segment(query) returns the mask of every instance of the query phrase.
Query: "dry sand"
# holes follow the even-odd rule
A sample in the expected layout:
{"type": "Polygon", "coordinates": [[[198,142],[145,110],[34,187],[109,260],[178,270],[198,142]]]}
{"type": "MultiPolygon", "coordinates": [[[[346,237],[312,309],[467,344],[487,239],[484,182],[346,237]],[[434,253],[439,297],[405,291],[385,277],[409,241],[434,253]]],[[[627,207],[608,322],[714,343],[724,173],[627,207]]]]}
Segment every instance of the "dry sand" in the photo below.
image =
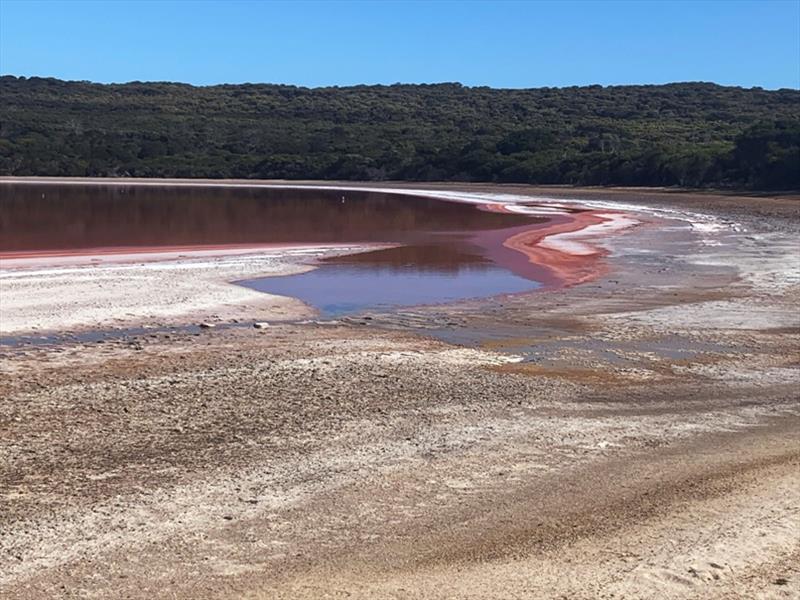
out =
{"type": "Polygon", "coordinates": [[[187,250],[166,253],[48,256],[0,260],[0,334],[40,333],[98,328],[141,326],[161,326],[204,322],[213,323],[235,319],[259,319],[286,320],[312,316],[314,312],[297,300],[265,294],[230,283],[242,279],[298,273],[313,268],[307,264],[320,257],[363,250],[359,247],[187,250]]]}
{"type": "MultiPolygon", "coordinates": [[[[639,227],[605,242],[607,275],[587,284],[550,292],[352,318],[336,324],[276,324],[268,329],[240,328],[123,336],[98,344],[72,342],[4,349],[0,400],[0,598],[800,598],[800,336],[796,201],[673,193],[588,191],[586,197],[613,207],[650,204],[659,227],[639,227]]],[[[187,281],[215,268],[206,284],[223,295],[227,259],[154,263],[188,271],[187,281]]],[[[243,259],[255,273],[297,267],[293,257],[243,259]]],[[[494,192],[555,196],[559,191],[517,187],[494,192]]],[[[155,319],[169,324],[177,315],[166,311],[155,319]]],[[[125,265],[105,265],[109,273],[124,274],[125,265]]],[[[258,317],[282,308],[258,305],[258,317]]],[[[466,192],[492,193],[492,187],[472,186],[466,192]]]]}

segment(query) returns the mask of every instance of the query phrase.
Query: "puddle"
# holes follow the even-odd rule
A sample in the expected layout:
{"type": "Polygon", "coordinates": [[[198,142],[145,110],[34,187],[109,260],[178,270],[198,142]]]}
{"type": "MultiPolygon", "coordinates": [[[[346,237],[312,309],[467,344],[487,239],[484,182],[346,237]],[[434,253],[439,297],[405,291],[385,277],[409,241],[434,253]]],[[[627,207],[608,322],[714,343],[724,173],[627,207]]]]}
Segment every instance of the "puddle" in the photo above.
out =
{"type": "Polygon", "coordinates": [[[646,364],[654,357],[671,361],[694,360],[701,356],[736,352],[735,348],[722,344],[697,340],[677,335],[671,335],[651,340],[565,339],[558,331],[540,327],[510,326],[497,324],[485,325],[481,327],[440,328],[427,331],[428,335],[450,344],[471,347],[481,347],[521,356],[523,362],[532,362],[540,364],[555,364],[563,361],[562,354],[565,350],[582,352],[585,356],[592,356],[599,362],[625,367],[646,364]]]}
{"type": "MultiPolygon", "coordinates": [[[[0,336],[0,349],[20,349],[57,346],[99,344],[111,342],[119,342],[135,344],[139,338],[154,337],[166,335],[189,334],[199,334],[202,329],[199,325],[185,325],[183,326],[135,327],[108,329],[99,329],[77,332],[49,333],[38,335],[28,334],[0,336]]],[[[219,325],[219,329],[228,328],[241,325],[224,323],[219,325]]],[[[253,326],[249,322],[248,324],[240,326],[253,326]]]]}

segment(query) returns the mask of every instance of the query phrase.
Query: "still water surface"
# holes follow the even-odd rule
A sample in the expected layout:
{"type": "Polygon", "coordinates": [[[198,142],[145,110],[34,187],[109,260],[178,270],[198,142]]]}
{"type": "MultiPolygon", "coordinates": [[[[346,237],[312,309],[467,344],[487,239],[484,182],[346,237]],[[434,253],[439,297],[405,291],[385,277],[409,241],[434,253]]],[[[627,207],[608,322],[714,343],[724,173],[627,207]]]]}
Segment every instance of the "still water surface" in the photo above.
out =
{"type": "Polygon", "coordinates": [[[320,261],[318,269],[298,275],[244,281],[238,283],[261,291],[300,298],[331,316],[364,309],[446,302],[460,299],[526,291],[536,288],[541,270],[520,253],[503,246],[503,241],[512,235],[542,225],[546,220],[523,215],[490,212],[469,204],[375,192],[301,189],[103,186],[0,185],[0,258],[28,253],[99,252],[131,252],[179,247],[278,244],[393,244],[397,247],[320,261]]]}
{"type": "Polygon", "coordinates": [[[448,247],[412,246],[384,250],[319,261],[320,268],[305,273],[280,277],[269,277],[238,282],[246,287],[274,294],[295,297],[316,308],[327,318],[368,310],[382,310],[402,306],[437,304],[466,299],[529,291],[539,287],[538,282],[515,274],[508,269],[498,266],[478,254],[455,253],[448,247]],[[418,262],[404,259],[408,254],[425,256],[427,260],[418,262]],[[439,253],[448,257],[448,261],[438,263],[430,259],[439,253]]]}

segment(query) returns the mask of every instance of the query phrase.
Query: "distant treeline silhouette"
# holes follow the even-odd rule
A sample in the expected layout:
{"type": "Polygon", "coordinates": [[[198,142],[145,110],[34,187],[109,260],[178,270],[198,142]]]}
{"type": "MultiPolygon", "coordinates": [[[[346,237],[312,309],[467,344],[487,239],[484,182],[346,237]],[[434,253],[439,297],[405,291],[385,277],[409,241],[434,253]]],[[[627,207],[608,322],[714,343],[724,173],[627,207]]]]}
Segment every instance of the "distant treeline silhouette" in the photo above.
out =
{"type": "Polygon", "coordinates": [[[53,79],[0,76],[0,174],[9,175],[178,177],[517,182],[547,184],[746,187],[756,189],[800,189],[800,90],[769,91],[696,83],[638,86],[502,89],[445,84],[305,88],[281,85],[251,84],[201,87],[172,83],[134,83],[106,85],[53,79]]]}

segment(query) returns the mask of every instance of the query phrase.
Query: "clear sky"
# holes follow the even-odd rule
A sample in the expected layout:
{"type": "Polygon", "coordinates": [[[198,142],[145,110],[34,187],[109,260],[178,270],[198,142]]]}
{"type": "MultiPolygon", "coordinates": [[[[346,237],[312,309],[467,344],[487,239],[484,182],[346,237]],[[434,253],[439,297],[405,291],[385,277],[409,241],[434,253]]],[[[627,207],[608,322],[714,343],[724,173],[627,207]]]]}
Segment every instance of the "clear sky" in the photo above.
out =
{"type": "Polygon", "coordinates": [[[759,1],[497,2],[361,2],[157,1],[153,0],[96,2],[0,0],[0,73],[108,82],[171,80],[196,84],[266,82],[316,86],[383,83],[460,81],[466,85],[521,87],[701,81],[769,88],[800,87],[800,0],[759,1]]]}

